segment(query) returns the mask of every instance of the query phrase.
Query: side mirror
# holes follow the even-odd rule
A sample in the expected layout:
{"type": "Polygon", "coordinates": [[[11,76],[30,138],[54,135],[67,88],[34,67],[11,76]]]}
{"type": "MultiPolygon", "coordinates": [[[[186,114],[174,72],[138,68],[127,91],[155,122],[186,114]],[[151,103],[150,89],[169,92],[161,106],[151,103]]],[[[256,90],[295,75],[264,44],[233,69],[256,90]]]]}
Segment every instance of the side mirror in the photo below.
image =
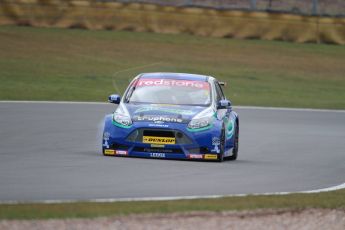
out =
{"type": "Polygon", "coordinates": [[[227,86],[227,82],[219,82],[219,85],[224,86],[224,87],[227,86]]]}
{"type": "Polygon", "coordinates": [[[120,96],[116,94],[113,94],[109,96],[108,99],[109,102],[115,104],[119,104],[121,99],[121,97],[120,96]]]}
{"type": "Polygon", "coordinates": [[[226,100],[221,100],[218,102],[217,109],[226,109],[231,108],[231,103],[230,101],[225,99],[226,100]]]}

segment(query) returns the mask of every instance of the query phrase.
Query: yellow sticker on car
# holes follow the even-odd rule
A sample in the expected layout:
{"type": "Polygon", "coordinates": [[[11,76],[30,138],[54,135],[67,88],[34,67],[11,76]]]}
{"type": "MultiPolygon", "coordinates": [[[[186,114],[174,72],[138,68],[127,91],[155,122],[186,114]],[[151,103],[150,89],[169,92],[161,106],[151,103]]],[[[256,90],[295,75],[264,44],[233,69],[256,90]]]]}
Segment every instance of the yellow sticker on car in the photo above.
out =
{"type": "Polygon", "coordinates": [[[204,159],[209,160],[214,160],[218,159],[217,155],[215,154],[205,154],[204,157],[204,159]]]}
{"type": "Polygon", "coordinates": [[[169,137],[162,137],[148,136],[144,136],[143,139],[143,143],[154,144],[175,144],[175,138],[169,137]]]}
{"type": "Polygon", "coordinates": [[[104,152],[105,155],[115,155],[115,150],[109,149],[105,149],[104,152]]]}

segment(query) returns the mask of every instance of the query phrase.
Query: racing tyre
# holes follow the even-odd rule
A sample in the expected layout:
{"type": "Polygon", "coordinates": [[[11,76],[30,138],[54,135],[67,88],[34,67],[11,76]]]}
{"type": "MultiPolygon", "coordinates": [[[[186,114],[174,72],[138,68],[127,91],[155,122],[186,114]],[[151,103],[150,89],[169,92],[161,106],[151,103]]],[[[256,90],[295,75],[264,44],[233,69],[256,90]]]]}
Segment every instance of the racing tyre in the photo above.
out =
{"type": "Polygon", "coordinates": [[[230,155],[227,159],[232,160],[236,160],[238,156],[239,142],[239,126],[237,122],[236,123],[235,133],[234,140],[234,145],[232,153],[233,153],[231,157],[230,155]]]}
{"type": "Polygon", "coordinates": [[[220,140],[220,153],[218,157],[218,162],[223,162],[224,160],[225,143],[225,130],[223,127],[222,132],[220,140]]]}

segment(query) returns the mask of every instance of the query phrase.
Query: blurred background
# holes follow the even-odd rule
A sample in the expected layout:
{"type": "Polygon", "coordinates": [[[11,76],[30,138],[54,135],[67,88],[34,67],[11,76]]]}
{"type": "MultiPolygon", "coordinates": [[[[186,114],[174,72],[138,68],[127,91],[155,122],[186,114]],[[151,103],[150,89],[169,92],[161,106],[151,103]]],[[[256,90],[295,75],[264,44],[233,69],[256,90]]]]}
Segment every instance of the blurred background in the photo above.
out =
{"type": "MultiPolygon", "coordinates": [[[[158,4],[162,5],[183,6],[205,7],[226,10],[232,9],[233,10],[265,11],[272,12],[281,12],[305,15],[335,16],[345,16],[345,1],[339,0],[164,0],[166,1],[158,0],[118,0],[119,2],[123,2],[127,3],[131,2],[148,3],[158,4]]],[[[117,1],[115,0],[99,0],[102,1],[117,1]]]]}
{"type": "Polygon", "coordinates": [[[5,100],[57,100],[80,101],[104,101],[110,93],[122,93],[134,76],[142,72],[182,72],[212,75],[229,83],[225,91],[235,105],[278,106],[341,109],[345,109],[345,64],[345,1],[340,0],[185,0],[32,0],[0,0],[0,99],[5,100]]]}

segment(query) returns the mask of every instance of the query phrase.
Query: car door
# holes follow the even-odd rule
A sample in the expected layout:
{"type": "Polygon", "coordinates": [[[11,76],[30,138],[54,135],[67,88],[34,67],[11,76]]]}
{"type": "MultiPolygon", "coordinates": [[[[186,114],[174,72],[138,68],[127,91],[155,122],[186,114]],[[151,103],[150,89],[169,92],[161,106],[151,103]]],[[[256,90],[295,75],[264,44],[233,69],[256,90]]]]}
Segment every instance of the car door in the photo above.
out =
{"type": "MultiPolygon", "coordinates": [[[[233,125],[230,118],[231,111],[231,107],[230,107],[226,109],[217,109],[217,118],[223,120],[225,127],[226,135],[226,139],[230,139],[231,137],[233,125]]],[[[215,82],[216,96],[216,101],[217,105],[220,100],[224,100],[226,99],[222,89],[218,81],[215,82]]]]}

